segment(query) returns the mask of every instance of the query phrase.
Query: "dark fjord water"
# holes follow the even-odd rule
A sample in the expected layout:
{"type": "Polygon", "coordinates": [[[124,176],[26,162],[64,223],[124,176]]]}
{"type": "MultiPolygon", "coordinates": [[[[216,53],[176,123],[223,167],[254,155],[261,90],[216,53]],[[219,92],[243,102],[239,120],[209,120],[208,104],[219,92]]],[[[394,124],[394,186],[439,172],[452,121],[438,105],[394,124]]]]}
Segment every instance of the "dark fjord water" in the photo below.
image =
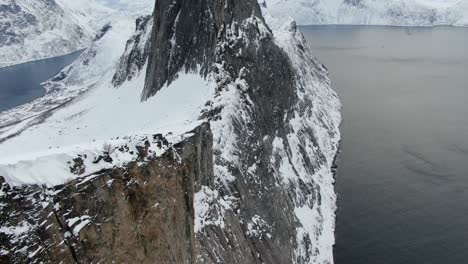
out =
{"type": "Polygon", "coordinates": [[[309,26],[302,29],[315,55],[328,67],[334,87],[340,95],[343,104],[342,151],[339,157],[336,189],[339,196],[336,235],[335,260],[336,264],[468,264],[468,29],[451,27],[417,28],[358,26],[309,26]]]}
{"type": "Polygon", "coordinates": [[[30,62],[5,68],[0,68],[0,111],[1,111],[29,102],[45,94],[45,90],[39,85],[43,82],[49,79],[59,72],[59,71],[72,62],[80,55],[82,51],[78,51],[71,54],[53,58],[30,62]]]}

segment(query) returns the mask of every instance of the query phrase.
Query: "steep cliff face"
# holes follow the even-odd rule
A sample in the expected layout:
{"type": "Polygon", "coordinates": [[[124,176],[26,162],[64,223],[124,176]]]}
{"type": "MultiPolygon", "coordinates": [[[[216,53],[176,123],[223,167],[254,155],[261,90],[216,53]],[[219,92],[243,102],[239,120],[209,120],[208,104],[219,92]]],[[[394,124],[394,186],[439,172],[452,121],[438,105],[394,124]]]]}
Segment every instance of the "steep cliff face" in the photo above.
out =
{"type": "Polygon", "coordinates": [[[338,137],[337,126],[339,122],[336,97],[329,89],[325,70],[312,59],[293,21],[288,23],[275,35],[264,20],[260,7],[256,1],[233,2],[229,1],[158,1],[155,10],[152,44],[147,73],[143,99],[155,94],[165,85],[169,85],[179,72],[198,72],[207,78],[212,78],[216,82],[217,92],[203,116],[212,122],[214,146],[215,181],[196,188],[200,203],[196,206],[197,239],[201,243],[198,258],[199,263],[215,263],[219,261],[229,263],[325,263],[331,260],[333,237],[334,198],[330,167],[337,145],[338,137]],[[313,98],[321,95],[324,103],[313,98]],[[323,103],[328,104],[328,108],[321,107],[323,103]]]}
{"type": "Polygon", "coordinates": [[[238,34],[245,28],[241,24],[249,18],[260,20],[261,14],[256,1],[229,2],[215,1],[177,1],[173,3],[169,1],[157,1],[155,6],[153,34],[151,40],[152,44],[151,55],[149,62],[145,90],[143,95],[144,99],[155,94],[166,82],[170,84],[180,70],[193,71],[200,67],[201,73],[205,75],[212,70],[210,66],[219,59],[216,55],[217,44],[236,36],[240,38],[259,37],[247,31],[245,37],[238,34]]]}
{"type": "Polygon", "coordinates": [[[50,99],[58,105],[53,108],[39,100],[31,107],[14,109],[0,117],[10,124],[0,128],[0,156],[8,152],[10,156],[0,159],[0,173],[5,180],[1,194],[0,239],[6,243],[0,249],[0,255],[16,264],[27,260],[47,263],[60,259],[70,262],[88,263],[92,260],[109,263],[113,260],[120,262],[202,263],[333,263],[335,200],[331,167],[339,144],[340,103],[330,84],[325,68],[314,60],[294,22],[276,20],[254,0],[236,1],[221,0],[172,1],[156,1],[154,16],[137,19],[136,31],[128,40],[122,56],[117,60],[105,60],[106,45],[110,48],[117,39],[111,36],[118,31],[113,24],[78,61],[49,82],[50,91],[60,91],[50,99]],[[19,143],[29,147],[29,153],[17,148],[19,143]],[[107,67],[94,67],[104,62],[107,67]]]}
{"type": "Polygon", "coordinates": [[[160,148],[168,147],[169,151],[159,157],[150,159],[143,164],[132,162],[123,167],[103,170],[90,177],[80,178],[51,188],[35,185],[11,188],[1,177],[0,201],[1,205],[0,260],[4,263],[90,263],[98,261],[102,263],[195,263],[193,198],[195,182],[202,177],[212,177],[211,135],[209,125],[205,124],[193,131],[193,136],[175,145],[165,146],[166,138],[155,135],[151,141],[143,144],[148,145],[153,144],[160,148]]]}

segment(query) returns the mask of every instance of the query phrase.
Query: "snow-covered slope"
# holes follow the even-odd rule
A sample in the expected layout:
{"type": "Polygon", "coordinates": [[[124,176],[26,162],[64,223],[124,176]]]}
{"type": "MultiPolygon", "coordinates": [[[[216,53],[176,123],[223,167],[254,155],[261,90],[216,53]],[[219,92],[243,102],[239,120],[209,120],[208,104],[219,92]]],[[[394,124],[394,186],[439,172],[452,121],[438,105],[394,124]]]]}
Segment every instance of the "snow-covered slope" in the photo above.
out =
{"type": "Polygon", "coordinates": [[[121,16],[122,17],[131,17],[135,19],[139,16],[144,15],[149,15],[153,11],[154,5],[154,0],[111,0],[113,1],[105,0],[55,0],[57,4],[65,10],[83,27],[95,32],[115,17],[121,16]]]}
{"type": "Polygon", "coordinates": [[[134,4],[128,4],[132,1],[110,2],[103,0],[0,0],[0,67],[4,67],[25,62],[67,54],[87,47],[91,44],[97,31],[104,25],[117,17],[124,19],[128,17],[136,18],[136,16],[144,14],[151,14],[154,3],[150,0],[141,0],[134,4]]]}
{"type": "Polygon", "coordinates": [[[382,25],[419,26],[445,25],[464,26],[468,26],[468,0],[266,0],[268,7],[275,16],[290,16],[297,20],[299,24],[349,24],[382,25]]]}
{"type": "MultiPolygon", "coordinates": [[[[0,175],[30,175],[25,178],[16,176],[11,180],[17,184],[32,183],[36,182],[53,185],[61,183],[65,179],[73,177],[66,165],[61,169],[51,170],[47,162],[39,162],[35,159],[44,160],[61,160],[66,162],[78,150],[102,148],[105,141],[117,136],[129,135],[132,130],[142,128],[141,123],[142,119],[148,119],[144,112],[128,111],[129,108],[140,107],[144,108],[146,104],[140,104],[140,91],[131,88],[113,89],[111,81],[120,58],[125,50],[127,41],[134,32],[134,19],[116,19],[103,28],[100,33],[101,37],[97,40],[72,64],[60,72],[56,77],[45,83],[45,87],[47,91],[45,96],[25,105],[0,113],[1,124],[8,127],[0,128],[3,140],[13,134],[20,133],[20,136],[11,138],[0,145],[3,164],[23,164],[18,167],[14,166],[3,166],[0,170],[0,175]],[[27,146],[27,152],[15,147],[19,145],[27,146]],[[125,116],[129,117],[124,125],[120,122],[125,116]],[[7,155],[8,149],[17,149],[7,155]],[[44,177],[31,176],[31,172],[44,177]],[[55,171],[52,176],[47,171],[55,171]],[[115,111],[120,108],[121,114],[115,111]],[[11,168],[15,173],[8,172],[11,168]],[[50,118],[49,112],[54,113],[50,118]],[[20,168],[27,170],[22,172],[20,168]],[[43,123],[45,118],[48,122],[43,123]]],[[[136,79],[127,87],[136,87],[141,86],[145,76],[141,74],[140,79],[136,79]]]]}
{"type": "Polygon", "coordinates": [[[112,247],[100,238],[112,232],[123,233],[129,241],[144,241],[145,237],[171,235],[175,228],[154,234],[155,226],[142,230],[141,235],[131,235],[149,220],[138,216],[166,217],[164,223],[172,223],[181,210],[188,215],[181,224],[188,238],[177,236],[173,245],[168,241],[156,251],[147,249],[156,246],[151,239],[138,257],[153,262],[152,254],[174,254],[172,260],[188,254],[187,260],[181,263],[333,263],[335,204],[332,167],[339,143],[340,103],[330,84],[326,69],[314,59],[294,21],[276,20],[254,0],[235,1],[225,0],[203,1],[157,0],[154,16],[139,17],[136,21],[118,19],[103,27],[92,45],[71,65],[46,84],[47,96],[31,103],[0,114],[0,161],[0,192],[0,214],[26,214],[22,208],[11,205],[16,197],[23,197],[38,207],[31,221],[0,219],[0,239],[5,238],[9,245],[0,245],[0,257],[4,254],[14,259],[46,262],[55,255],[46,252],[71,252],[74,261],[91,256],[86,250],[101,249],[112,256],[136,250],[120,245],[112,247]],[[110,183],[98,184],[117,197],[115,201],[105,197],[89,204],[78,201],[75,208],[65,201],[87,188],[88,195],[93,196],[104,193],[88,185],[101,177],[112,177],[110,183]],[[161,214],[152,214],[160,203],[149,203],[139,199],[157,193],[164,200],[179,186],[183,188],[182,205],[174,209],[165,207],[161,214]],[[56,232],[39,241],[29,239],[28,233],[40,234],[44,219],[50,216],[40,208],[52,209],[56,216],[51,229],[56,232]],[[111,189],[114,172],[123,175],[127,186],[138,186],[137,191],[123,197],[111,189]],[[183,182],[144,191],[148,182],[176,178],[183,182]],[[134,165],[158,177],[141,181],[136,178],[126,178],[134,172],[134,165]],[[101,213],[110,210],[118,214],[130,212],[133,218],[120,222],[112,222],[114,218],[101,213]],[[173,161],[170,166],[154,167],[154,163],[163,156],[173,161]],[[28,195],[39,193],[34,184],[44,185],[40,200],[28,195]],[[100,210],[103,199],[117,208],[100,210]],[[161,170],[169,170],[175,175],[160,178],[161,170]],[[59,192],[61,185],[81,190],[59,192]],[[56,220],[64,219],[66,230],[58,228],[56,220]],[[175,250],[188,240],[190,250],[175,250]],[[205,138],[202,142],[184,141],[190,137],[205,138]],[[164,137],[168,142],[162,147],[154,143],[164,137]],[[188,158],[183,149],[197,147],[188,158]],[[98,235],[81,235],[89,229],[96,230],[98,235]],[[68,218],[70,214],[80,214],[79,218],[68,218]],[[60,250],[64,242],[70,249],[60,250]],[[130,228],[118,231],[125,224],[130,228]],[[186,171],[195,171],[194,176],[186,171]]]}

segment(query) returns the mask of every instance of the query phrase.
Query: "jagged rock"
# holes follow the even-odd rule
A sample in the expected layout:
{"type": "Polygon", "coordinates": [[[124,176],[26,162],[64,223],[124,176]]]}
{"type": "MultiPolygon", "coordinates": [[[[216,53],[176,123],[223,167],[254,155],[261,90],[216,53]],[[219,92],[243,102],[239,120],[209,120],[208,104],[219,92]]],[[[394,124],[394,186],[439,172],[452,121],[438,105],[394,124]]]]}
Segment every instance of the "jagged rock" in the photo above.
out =
{"type": "Polygon", "coordinates": [[[76,157],[78,158],[73,159],[73,165],[74,166],[70,167],[70,171],[74,174],[79,175],[81,175],[85,173],[85,168],[86,170],[83,159],[80,157],[76,157]]]}
{"type": "Polygon", "coordinates": [[[121,58],[117,67],[117,69],[113,77],[112,82],[114,86],[118,86],[122,85],[126,81],[130,81],[134,76],[140,72],[147,61],[149,50],[150,45],[149,36],[151,32],[153,20],[151,16],[145,16],[139,17],[136,21],[136,31],[132,37],[127,41],[125,54],[121,58]]]}
{"type": "Polygon", "coordinates": [[[194,215],[193,200],[196,186],[211,181],[213,176],[211,144],[212,140],[209,125],[205,124],[195,130],[193,136],[178,144],[162,156],[151,160],[144,164],[129,163],[126,167],[107,170],[51,188],[46,188],[39,186],[28,186],[11,188],[3,181],[0,193],[1,215],[0,250],[8,254],[1,254],[2,263],[91,263],[98,260],[103,263],[194,263],[196,255],[194,228],[194,215]]]}

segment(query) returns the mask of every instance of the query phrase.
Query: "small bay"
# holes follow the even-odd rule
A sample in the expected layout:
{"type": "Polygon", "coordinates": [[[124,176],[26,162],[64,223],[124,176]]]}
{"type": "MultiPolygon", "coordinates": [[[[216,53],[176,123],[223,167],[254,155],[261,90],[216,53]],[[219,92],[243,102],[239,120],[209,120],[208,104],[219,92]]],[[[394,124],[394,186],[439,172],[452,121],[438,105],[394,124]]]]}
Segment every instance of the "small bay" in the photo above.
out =
{"type": "Polygon", "coordinates": [[[36,61],[21,64],[3,68],[0,68],[0,111],[2,111],[27,103],[44,95],[46,90],[41,85],[41,83],[53,77],[62,69],[73,62],[83,51],[78,51],[67,55],[36,61]]]}

